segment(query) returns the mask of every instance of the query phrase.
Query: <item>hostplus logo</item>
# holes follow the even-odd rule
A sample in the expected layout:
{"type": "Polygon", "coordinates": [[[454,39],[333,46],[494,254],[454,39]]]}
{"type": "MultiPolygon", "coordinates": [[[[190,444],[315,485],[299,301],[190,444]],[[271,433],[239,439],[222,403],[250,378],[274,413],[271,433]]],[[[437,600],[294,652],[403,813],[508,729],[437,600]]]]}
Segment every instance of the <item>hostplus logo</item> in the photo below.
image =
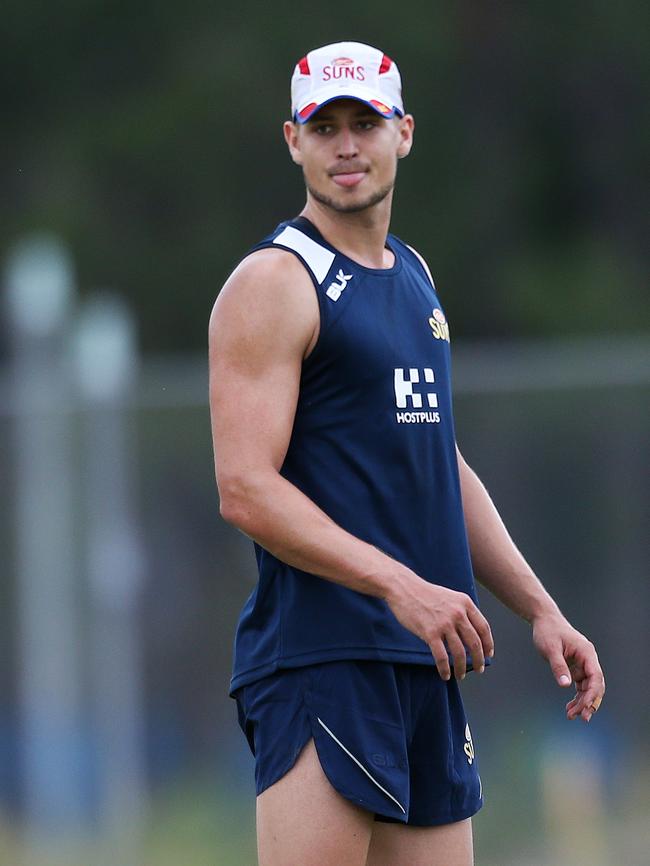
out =
{"type": "Polygon", "coordinates": [[[430,411],[438,408],[438,398],[436,392],[425,387],[435,382],[434,370],[426,367],[421,370],[417,368],[394,368],[394,389],[397,409],[403,409],[422,410],[424,403],[423,398],[426,398],[427,407],[429,411],[396,411],[396,419],[398,423],[440,423],[440,415],[438,411],[430,411]],[[418,386],[417,390],[414,386],[418,386]]]}

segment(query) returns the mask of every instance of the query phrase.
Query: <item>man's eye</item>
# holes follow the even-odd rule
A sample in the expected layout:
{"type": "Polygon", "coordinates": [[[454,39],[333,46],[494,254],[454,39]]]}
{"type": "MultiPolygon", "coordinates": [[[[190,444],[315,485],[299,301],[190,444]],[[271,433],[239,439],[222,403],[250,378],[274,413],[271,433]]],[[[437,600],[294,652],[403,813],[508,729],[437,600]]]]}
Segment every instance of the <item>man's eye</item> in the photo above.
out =
{"type": "Polygon", "coordinates": [[[329,133],[332,129],[331,125],[326,124],[322,124],[315,127],[315,132],[320,135],[324,135],[329,133]]]}
{"type": "Polygon", "coordinates": [[[358,125],[361,129],[366,130],[367,130],[371,129],[375,127],[375,122],[371,120],[366,120],[368,121],[361,121],[358,125]]]}

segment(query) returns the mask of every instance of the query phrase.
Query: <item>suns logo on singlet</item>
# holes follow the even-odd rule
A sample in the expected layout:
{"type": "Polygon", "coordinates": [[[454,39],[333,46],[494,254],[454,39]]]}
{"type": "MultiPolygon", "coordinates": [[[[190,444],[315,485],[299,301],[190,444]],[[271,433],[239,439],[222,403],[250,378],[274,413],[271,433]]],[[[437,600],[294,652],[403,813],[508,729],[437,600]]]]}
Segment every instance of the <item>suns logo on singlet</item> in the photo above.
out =
{"type": "Polygon", "coordinates": [[[435,411],[438,407],[438,397],[436,392],[426,386],[435,384],[435,375],[432,368],[422,368],[422,377],[418,368],[394,368],[394,390],[397,409],[405,409],[413,411],[396,411],[396,419],[398,423],[440,423],[440,413],[435,411]],[[423,409],[424,397],[429,411],[415,411],[423,409]],[[419,386],[416,391],[415,385],[419,386]],[[421,385],[425,386],[421,390],[421,385]]]}
{"type": "Polygon", "coordinates": [[[432,312],[432,316],[427,320],[431,328],[433,337],[438,340],[443,340],[450,343],[450,335],[449,326],[443,311],[439,308],[434,308],[432,312]]]}

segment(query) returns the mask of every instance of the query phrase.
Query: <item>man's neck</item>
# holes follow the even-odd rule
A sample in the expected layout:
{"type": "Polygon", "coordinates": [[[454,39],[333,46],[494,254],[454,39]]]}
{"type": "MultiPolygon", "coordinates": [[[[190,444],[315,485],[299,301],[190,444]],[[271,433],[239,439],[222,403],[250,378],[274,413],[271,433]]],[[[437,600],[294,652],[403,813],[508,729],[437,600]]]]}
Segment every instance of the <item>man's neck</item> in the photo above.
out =
{"type": "Polygon", "coordinates": [[[324,205],[308,195],[307,203],[301,214],[312,222],[323,236],[330,244],[356,262],[367,267],[380,269],[392,267],[395,257],[386,247],[386,241],[390,219],[391,203],[391,194],[378,204],[363,211],[351,213],[342,213],[324,205]]]}

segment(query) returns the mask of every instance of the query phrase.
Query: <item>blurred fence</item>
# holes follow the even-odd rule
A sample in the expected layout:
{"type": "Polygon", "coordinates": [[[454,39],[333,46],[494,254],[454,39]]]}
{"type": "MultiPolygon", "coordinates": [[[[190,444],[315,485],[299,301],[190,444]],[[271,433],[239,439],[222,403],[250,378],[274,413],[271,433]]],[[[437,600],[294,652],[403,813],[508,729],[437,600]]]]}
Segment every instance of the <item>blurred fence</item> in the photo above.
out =
{"type": "MultiPolygon", "coordinates": [[[[241,866],[254,862],[252,764],[226,694],[235,619],[255,579],[250,543],[220,521],[213,477],[205,357],[139,358],[130,309],[108,292],[78,302],[67,255],[53,239],[33,239],[16,249],[5,270],[7,362],[0,376],[1,509],[0,718],[0,861],[15,864],[163,864],[241,866]]],[[[648,631],[648,478],[650,337],[627,338],[611,334],[607,338],[575,341],[454,345],[457,435],[462,449],[486,482],[515,537],[570,618],[597,642],[610,683],[606,703],[588,730],[563,722],[564,700],[531,648],[527,628],[486,596],[482,599],[498,643],[496,663],[483,679],[469,678],[465,691],[487,794],[487,806],[475,823],[481,863],[548,866],[647,862],[650,761],[647,734],[650,717],[650,677],[644,662],[648,631]]]]}

